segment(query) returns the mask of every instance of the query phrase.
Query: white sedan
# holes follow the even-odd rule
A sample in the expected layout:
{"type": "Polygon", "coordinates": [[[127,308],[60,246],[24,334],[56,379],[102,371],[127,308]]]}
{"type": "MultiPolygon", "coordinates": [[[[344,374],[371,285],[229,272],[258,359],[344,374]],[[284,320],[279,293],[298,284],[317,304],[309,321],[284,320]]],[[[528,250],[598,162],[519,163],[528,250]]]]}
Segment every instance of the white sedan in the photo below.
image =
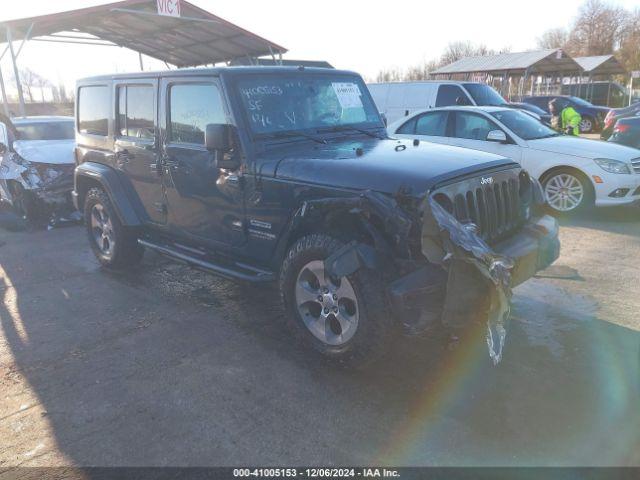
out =
{"type": "Polygon", "coordinates": [[[502,155],[518,162],[542,183],[549,206],[559,213],[574,212],[594,204],[600,207],[640,203],[640,150],[604,142],[559,134],[531,116],[518,110],[498,107],[446,107],[417,112],[390,125],[388,131],[391,136],[421,140],[473,149],[502,155]]]}

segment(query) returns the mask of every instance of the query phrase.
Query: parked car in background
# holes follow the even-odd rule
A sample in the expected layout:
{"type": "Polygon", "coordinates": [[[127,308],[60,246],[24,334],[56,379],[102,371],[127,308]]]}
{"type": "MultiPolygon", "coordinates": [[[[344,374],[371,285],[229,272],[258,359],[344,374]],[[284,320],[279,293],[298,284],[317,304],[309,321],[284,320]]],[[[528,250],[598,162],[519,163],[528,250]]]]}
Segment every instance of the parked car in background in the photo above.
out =
{"type": "Polygon", "coordinates": [[[60,116],[17,117],[11,120],[6,119],[0,125],[0,198],[4,203],[9,203],[20,216],[30,221],[49,220],[52,215],[73,211],[71,192],[73,188],[73,172],[75,165],[74,149],[75,143],[74,118],[60,116]]]}
{"type": "MultiPolygon", "coordinates": [[[[613,132],[608,141],[614,143],[640,149],[640,117],[632,117],[619,120],[613,130],[613,132]]],[[[640,162],[637,162],[636,168],[640,169],[640,162]]]]}
{"type": "Polygon", "coordinates": [[[104,76],[78,81],[77,153],[74,199],[85,216],[88,241],[98,260],[106,267],[125,269],[140,261],[145,247],[209,272],[245,282],[278,282],[285,308],[288,330],[304,343],[332,360],[360,362],[381,354],[394,340],[394,332],[420,333],[452,318],[443,316],[445,302],[467,322],[479,313],[486,323],[504,316],[486,317],[488,297],[505,306],[503,287],[520,283],[558,258],[557,222],[542,212],[543,199],[538,185],[521,166],[507,158],[476,151],[389,139],[380,115],[361,77],[352,72],[313,68],[267,67],[226,67],[104,76]],[[472,231],[467,213],[456,218],[444,209],[462,192],[494,194],[498,190],[506,193],[498,202],[485,206],[472,231]],[[438,262],[449,261],[448,250],[454,258],[462,280],[452,280],[438,262]],[[510,279],[504,277],[495,255],[507,255],[516,265],[510,279]],[[486,279],[502,276],[497,283],[486,279]]]}
{"type": "MultiPolygon", "coordinates": [[[[621,108],[629,105],[629,92],[627,88],[616,82],[600,81],[589,83],[563,85],[561,89],[561,94],[565,95],[578,97],[594,105],[612,108],[621,108]]],[[[632,99],[632,102],[640,99],[632,99]]]]}
{"type": "Polygon", "coordinates": [[[510,108],[514,108],[522,110],[532,114],[537,118],[547,125],[551,125],[552,118],[551,114],[532,104],[523,102],[510,102],[504,106],[506,106],[510,108]]]}
{"type": "Polygon", "coordinates": [[[558,214],[577,212],[592,205],[603,206],[627,205],[640,200],[640,152],[634,149],[610,143],[563,135],[520,111],[497,107],[449,107],[416,113],[389,126],[388,130],[390,135],[402,138],[409,138],[462,147],[503,155],[518,162],[542,183],[548,205],[558,214]]]}
{"type": "Polygon", "coordinates": [[[609,111],[604,121],[604,127],[601,133],[601,139],[605,140],[608,139],[613,132],[615,126],[618,120],[633,117],[640,117],[640,101],[634,104],[625,108],[613,109],[609,111]]]}
{"type": "Polygon", "coordinates": [[[522,98],[522,102],[528,103],[537,106],[549,114],[549,109],[548,105],[550,101],[560,98],[564,100],[580,114],[582,118],[580,129],[582,133],[590,133],[600,131],[604,125],[604,120],[610,109],[605,107],[595,106],[580,98],[572,96],[554,95],[549,95],[545,96],[526,96],[522,98]]]}
{"type": "Polygon", "coordinates": [[[417,82],[404,82],[374,83],[368,85],[375,102],[379,109],[389,123],[391,123],[416,111],[431,108],[451,106],[501,106],[525,110],[537,119],[549,123],[551,118],[549,114],[533,105],[507,102],[497,91],[487,84],[478,82],[430,81],[419,81],[417,82]]]}

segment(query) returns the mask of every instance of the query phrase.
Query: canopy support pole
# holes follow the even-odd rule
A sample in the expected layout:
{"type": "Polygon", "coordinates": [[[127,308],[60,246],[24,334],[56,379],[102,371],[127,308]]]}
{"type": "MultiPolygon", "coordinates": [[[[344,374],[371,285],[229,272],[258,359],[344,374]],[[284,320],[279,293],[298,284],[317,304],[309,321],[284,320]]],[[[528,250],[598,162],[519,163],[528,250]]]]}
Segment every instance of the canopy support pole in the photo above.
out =
{"type": "Polygon", "coordinates": [[[140,68],[141,71],[144,71],[144,66],[142,54],[141,52],[138,52],[140,68]]]}
{"type": "Polygon", "coordinates": [[[20,75],[18,69],[16,56],[13,48],[11,32],[10,28],[6,28],[6,36],[12,61],[17,89],[19,101],[20,109],[20,115],[24,117],[26,114],[26,110],[22,86],[20,79],[20,75]]]}
{"type": "Polygon", "coordinates": [[[1,67],[0,68],[0,86],[2,97],[4,111],[6,116],[10,118],[10,111],[8,103],[8,101],[5,88],[4,80],[1,67]]]}

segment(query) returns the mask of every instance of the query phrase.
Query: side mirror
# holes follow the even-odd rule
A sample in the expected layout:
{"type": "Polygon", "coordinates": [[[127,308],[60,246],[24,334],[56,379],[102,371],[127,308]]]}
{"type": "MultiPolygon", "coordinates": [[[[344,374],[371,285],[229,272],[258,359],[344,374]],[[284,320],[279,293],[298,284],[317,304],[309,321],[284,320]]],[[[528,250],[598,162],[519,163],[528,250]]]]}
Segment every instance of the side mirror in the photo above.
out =
{"type": "Polygon", "coordinates": [[[215,153],[216,157],[216,167],[224,169],[236,169],[240,167],[240,163],[234,151],[236,140],[236,130],[234,126],[227,124],[207,124],[205,132],[205,148],[211,152],[215,153]]]}
{"type": "Polygon", "coordinates": [[[507,141],[507,137],[504,131],[500,130],[493,130],[488,133],[486,140],[492,142],[502,143],[506,143],[507,141]]]}
{"type": "Polygon", "coordinates": [[[5,144],[0,142],[0,155],[4,155],[7,151],[8,150],[6,145],[5,144]]]}

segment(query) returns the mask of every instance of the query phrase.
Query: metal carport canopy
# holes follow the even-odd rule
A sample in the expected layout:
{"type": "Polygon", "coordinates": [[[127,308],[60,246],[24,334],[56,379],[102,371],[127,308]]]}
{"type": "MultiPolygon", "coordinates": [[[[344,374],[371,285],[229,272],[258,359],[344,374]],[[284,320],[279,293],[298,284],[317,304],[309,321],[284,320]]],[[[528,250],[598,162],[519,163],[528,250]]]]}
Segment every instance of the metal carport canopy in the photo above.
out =
{"type": "Polygon", "coordinates": [[[518,73],[522,74],[526,73],[533,74],[573,73],[582,71],[582,67],[561,49],[546,50],[471,57],[466,57],[436,70],[431,74],[436,75],[481,73],[500,74],[507,72],[514,74],[518,73]]]}
{"type": "Polygon", "coordinates": [[[0,27],[8,32],[8,41],[25,40],[40,40],[64,43],[86,43],[100,45],[115,45],[128,48],[178,67],[196,66],[232,60],[241,57],[275,56],[287,52],[285,48],[237,26],[198,7],[185,1],[181,0],[180,17],[159,15],[156,0],[127,0],[119,2],[49,15],[2,22],[0,27]],[[90,37],[77,35],[87,33],[90,37]]]}
{"type": "Polygon", "coordinates": [[[590,75],[622,75],[627,73],[625,69],[614,55],[604,55],[600,56],[574,57],[574,59],[582,68],[584,72],[590,75]]]}

